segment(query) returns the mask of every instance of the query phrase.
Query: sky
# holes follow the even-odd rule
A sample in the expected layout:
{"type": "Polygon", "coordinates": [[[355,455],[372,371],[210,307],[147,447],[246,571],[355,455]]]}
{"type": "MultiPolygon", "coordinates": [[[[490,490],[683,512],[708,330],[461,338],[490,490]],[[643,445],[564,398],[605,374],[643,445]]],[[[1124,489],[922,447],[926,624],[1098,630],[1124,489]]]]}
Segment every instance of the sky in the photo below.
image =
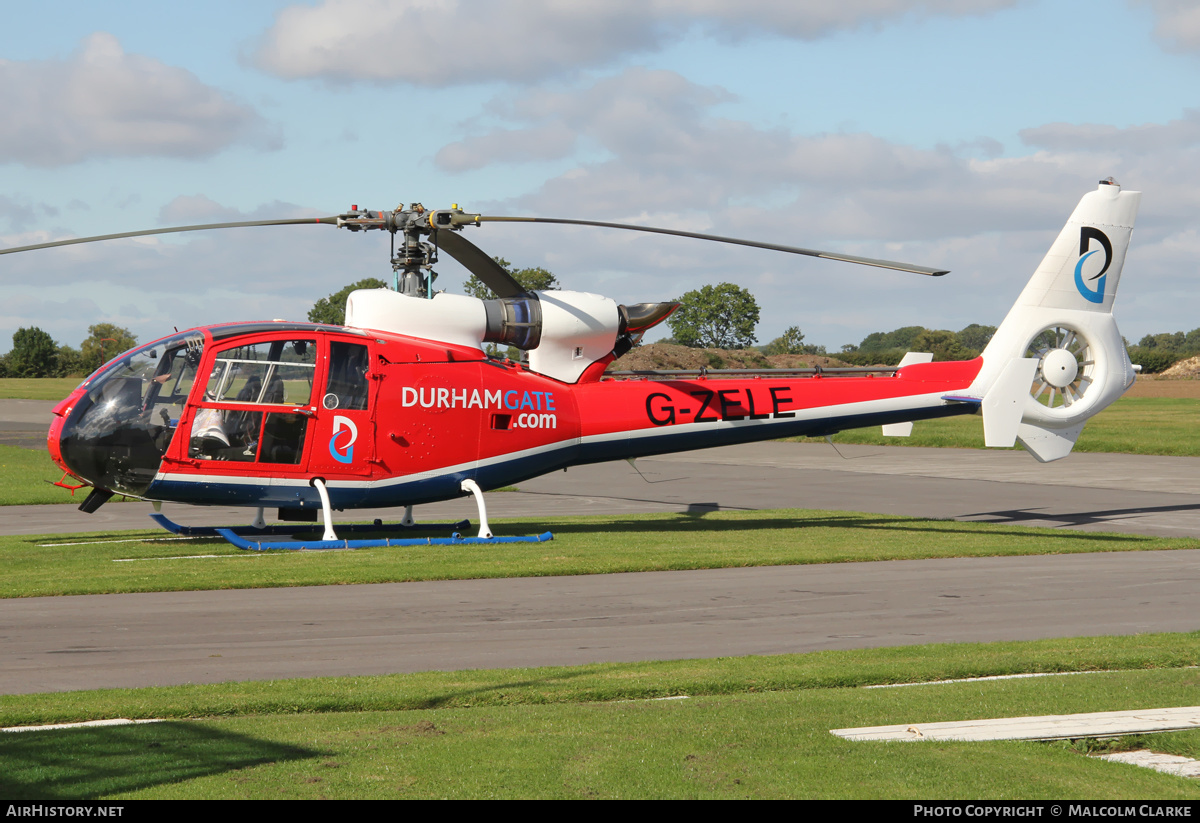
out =
{"type": "MultiPolygon", "coordinates": [[[[415,202],[476,212],[638,223],[950,268],[940,279],[674,237],[554,225],[492,224],[466,228],[468,240],[516,265],[550,268],[565,288],[601,293],[623,304],[673,299],[709,283],[733,282],[750,290],[762,308],[757,340],[765,344],[792,325],[833,352],[872,333],[912,325],[955,330],[1000,321],[1082,195],[1107,176],[1144,195],[1114,312],[1127,339],[1200,326],[1200,4],[1183,0],[636,0],[345,0],[238,3],[63,2],[47,5],[0,1],[0,247],[172,225],[337,214],[354,205],[381,210],[415,202]]],[[[173,331],[214,322],[304,317],[315,301],[367,276],[390,280],[388,236],[312,225],[159,236],[0,256],[0,352],[18,328],[36,326],[76,348],[96,322],[115,322],[146,342],[173,331]]],[[[444,257],[436,287],[461,294],[464,271],[444,257]]]]}

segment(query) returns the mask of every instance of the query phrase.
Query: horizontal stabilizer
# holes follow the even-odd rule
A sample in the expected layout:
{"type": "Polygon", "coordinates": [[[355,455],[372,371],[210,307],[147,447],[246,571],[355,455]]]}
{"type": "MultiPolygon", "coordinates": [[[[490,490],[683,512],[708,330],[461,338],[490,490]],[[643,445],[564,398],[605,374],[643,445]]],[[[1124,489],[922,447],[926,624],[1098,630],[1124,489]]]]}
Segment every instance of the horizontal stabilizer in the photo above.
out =
{"type": "Polygon", "coordinates": [[[1005,366],[998,378],[988,390],[982,402],[985,443],[987,447],[1007,448],[1013,446],[1016,440],[1025,405],[1038,369],[1039,360],[1035,358],[1012,358],[1005,366]]]}
{"type": "MultiPolygon", "coordinates": [[[[882,426],[882,435],[886,437],[910,437],[913,429],[913,422],[908,422],[886,424],[882,426]]],[[[933,353],[907,352],[898,364],[898,369],[908,365],[933,362],[933,353]]]]}
{"type": "Polygon", "coordinates": [[[929,352],[910,352],[905,354],[898,364],[897,369],[902,368],[908,365],[927,363],[932,362],[933,358],[933,354],[929,352]]]}

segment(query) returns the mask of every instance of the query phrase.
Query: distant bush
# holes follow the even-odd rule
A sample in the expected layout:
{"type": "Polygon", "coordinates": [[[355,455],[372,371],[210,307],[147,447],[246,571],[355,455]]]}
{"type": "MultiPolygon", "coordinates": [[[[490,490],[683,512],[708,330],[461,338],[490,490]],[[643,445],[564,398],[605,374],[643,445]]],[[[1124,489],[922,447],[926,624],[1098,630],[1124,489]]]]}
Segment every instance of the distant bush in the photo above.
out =
{"type": "Polygon", "coordinates": [[[1153,348],[1140,345],[1128,348],[1131,363],[1142,366],[1142,374],[1154,374],[1162,372],[1183,358],[1167,350],[1159,348],[1153,348]]]}
{"type": "Polygon", "coordinates": [[[898,364],[908,349],[894,348],[896,349],[861,351],[845,351],[837,355],[838,359],[855,366],[865,366],[878,365],[893,366],[898,364]]]}

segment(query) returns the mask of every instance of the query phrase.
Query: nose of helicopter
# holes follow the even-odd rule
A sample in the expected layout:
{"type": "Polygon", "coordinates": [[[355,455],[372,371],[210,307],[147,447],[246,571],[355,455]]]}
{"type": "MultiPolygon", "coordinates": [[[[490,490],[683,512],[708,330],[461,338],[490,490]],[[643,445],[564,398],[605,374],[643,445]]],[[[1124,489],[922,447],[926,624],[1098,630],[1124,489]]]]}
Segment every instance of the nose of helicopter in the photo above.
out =
{"type": "Polygon", "coordinates": [[[83,393],[83,389],[79,389],[55,406],[52,411],[53,417],[47,436],[47,447],[51,458],[58,467],[69,473],[74,473],[63,459],[61,448],[61,434],[66,416],[70,411],[74,403],[83,393]]]}
{"type": "MultiPolygon", "coordinates": [[[[97,483],[94,479],[95,473],[83,470],[84,462],[78,459],[79,455],[72,459],[72,447],[64,448],[62,432],[77,403],[85,399],[85,393],[82,387],[53,408],[53,418],[47,436],[47,446],[51,459],[68,474],[92,484],[92,491],[80,507],[83,512],[91,513],[113,496],[113,492],[97,483]]],[[[57,485],[61,485],[74,491],[78,487],[59,481],[57,485]]]]}
{"type": "Polygon", "coordinates": [[[170,336],[125,353],[105,364],[54,410],[54,420],[46,437],[51,458],[64,470],[95,488],[81,509],[91,512],[115,493],[144,499],[151,487],[175,433],[179,415],[191,389],[204,337],[195,330],[170,336]]]}

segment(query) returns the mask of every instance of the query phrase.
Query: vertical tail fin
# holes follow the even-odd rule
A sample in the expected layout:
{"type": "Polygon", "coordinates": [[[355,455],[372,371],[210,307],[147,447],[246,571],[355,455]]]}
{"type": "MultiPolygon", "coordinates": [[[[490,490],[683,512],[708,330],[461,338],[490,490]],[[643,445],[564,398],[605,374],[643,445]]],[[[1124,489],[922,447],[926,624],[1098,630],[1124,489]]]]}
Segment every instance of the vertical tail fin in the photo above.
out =
{"type": "Polygon", "coordinates": [[[1111,311],[1142,193],[1124,192],[1109,178],[1084,196],[983,353],[984,364],[972,392],[983,397],[985,433],[988,446],[1011,446],[1015,438],[1041,462],[1058,459],[1068,454],[1087,420],[1120,397],[1134,381],[1134,373],[1111,311]]]}

